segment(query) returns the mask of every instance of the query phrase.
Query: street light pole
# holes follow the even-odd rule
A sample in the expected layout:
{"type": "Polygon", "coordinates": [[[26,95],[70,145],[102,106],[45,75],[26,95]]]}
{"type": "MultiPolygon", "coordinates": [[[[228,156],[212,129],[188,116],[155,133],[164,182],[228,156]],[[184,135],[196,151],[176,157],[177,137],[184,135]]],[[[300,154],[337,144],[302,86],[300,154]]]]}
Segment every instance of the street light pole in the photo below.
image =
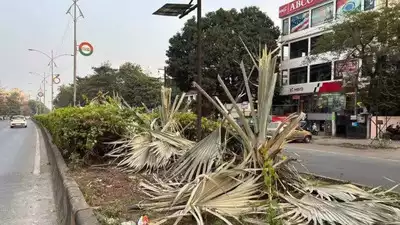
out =
{"type": "Polygon", "coordinates": [[[45,107],[46,104],[46,75],[47,74],[43,73],[43,82],[42,80],[43,84],[43,103],[45,107]]]}
{"type": "Polygon", "coordinates": [[[83,13],[78,4],[77,5],[78,0],[73,0],[73,3],[68,10],[67,13],[71,15],[73,19],[73,31],[74,35],[73,46],[73,57],[74,55],[73,64],[73,103],[75,107],[76,105],[76,92],[77,86],[76,82],[77,74],[77,46],[78,48],[77,39],[77,21],[79,17],[85,18],[84,17],[83,13]],[[78,17],[77,12],[79,9],[79,15],[78,17]],[[73,11],[73,13],[70,12],[73,11]]]}
{"type": "Polygon", "coordinates": [[[50,110],[53,110],[53,106],[54,92],[54,57],[53,50],[51,50],[51,99],[50,110]]]}
{"type": "MultiPolygon", "coordinates": [[[[201,69],[202,61],[201,50],[202,52],[202,32],[201,28],[202,8],[202,0],[198,0],[197,3],[197,34],[198,38],[197,43],[197,60],[196,64],[197,70],[197,82],[199,86],[202,86],[202,73],[201,69]]],[[[202,128],[201,124],[202,116],[202,96],[199,90],[198,89],[196,98],[197,106],[197,119],[196,123],[197,135],[197,139],[199,142],[202,138],[202,128]]]]}
{"type": "Polygon", "coordinates": [[[77,68],[77,33],[76,35],[77,27],[77,0],[74,0],[74,39],[74,44],[73,42],[74,48],[74,53],[73,51],[74,58],[73,63],[73,102],[74,108],[76,105],[76,86],[77,68]]]}
{"type": "MultiPolygon", "coordinates": [[[[187,15],[193,11],[197,8],[197,35],[198,39],[197,42],[196,67],[196,71],[197,75],[195,79],[197,84],[201,86],[202,84],[202,24],[202,0],[197,0],[197,4],[193,6],[192,4],[193,0],[190,0],[189,4],[172,3],[168,3],[153,13],[153,15],[170,16],[179,16],[180,19],[187,15]]],[[[200,92],[201,91],[197,91],[196,99],[197,107],[197,118],[196,122],[197,138],[199,142],[202,138],[202,129],[201,125],[202,113],[202,96],[200,92]]]]}
{"type": "Polygon", "coordinates": [[[54,86],[54,66],[58,67],[57,66],[54,60],[60,57],[65,56],[71,56],[71,54],[63,54],[55,56],[53,50],[51,50],[51,54],[49,55],[42,51],[34,49],[27,49],[30,51],[37,52],[47,57],[50,61],[49,66],[50,64],[51,74],[50,73],[51,81],[51,99],[50,110],[53,110],[53,102],[54,86]]]}

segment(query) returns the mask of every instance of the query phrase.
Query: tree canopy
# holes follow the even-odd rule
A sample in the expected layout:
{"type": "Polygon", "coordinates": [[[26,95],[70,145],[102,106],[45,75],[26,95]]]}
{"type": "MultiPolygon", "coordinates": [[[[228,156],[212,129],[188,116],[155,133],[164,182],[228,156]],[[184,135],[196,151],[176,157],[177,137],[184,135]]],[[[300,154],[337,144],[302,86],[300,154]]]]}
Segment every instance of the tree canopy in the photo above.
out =
{"type": "Polygon", "coordinates": [[[366,12],[358,13],[356,12],[347,14],[342,22],[334,24],[327,28],[327,33],[322,36],[317,42],[315,53],[331,52],[335,54],[337,58],[341,58],[345,60],[350,60],[357,59],[361,61],[361,65],[359,69],[361,76],[359,80],[358,73],[349,77],[344,77],[345,81],[351,83],[359,92],[361,97],[360,101],[367,106],[370,111],[380,113],[390,111],[393,113],[398,113],[400,106],[400,95],[397,90],[400,84],[400,44],[399,40],[400,36],[400,5],[394,5],[394,6],[366,12]],[[360,83],[363,77],[366,82],[365,84],[360,83]]]}
{"type": "MultiPolygon", "coordinates": [[[[149,107],[154,107],[158,105],[160,99],[160,95],[159,91],[162,84],[159,79],[151,77],[145,73],[139,65],[127,62],[122,65],[117,69],[113,68],[109,63],[105,63],[98,67],[93,67],[94,74],[77,79],[77,102],[81,104],[85,104],[87,100],[95,98],[99,92],[106,93],[111,96],[115,94],[122,96],[127,103],[133,106],[141,106],[142,103],[149,107]]],[[[64,107],[73,105],[73,89],[72,85],[62,85],[59,90],[59,92],[54,101],[54,105],[57,107],[64,107]]]]}
{"type": "MultiPolygon", "coordinates": [[[[226,100],[222,90],[218,85],[217,76],[219,74],[233,95],[237,95],[243,83],[243,78],[239,63],[243,59],[247,72],[251,71],[253,64],[240,39],[241,38],[252,53],[258,53],[261,45],[266,45],[271,48],[276,48],[276,40],[280,33],[279,28],[275,26],[271,19],[257,7],[247,7],[239,11],[235,9],[228,10],[220,9],[214,12],[210,12],[202,19],[203,47],[202,55],[203,61],[202,71],[203,79],[203,83],[202,87],[211,95],[219,96],[222,100],[226,100]]],[[[170,45],[167,51],[167,72],[174,80],[179,88],[183,91],[188,91],[191,87],[191,82],[194,81],[197,74],[196,69],[196,52],[197,38],[196,33],[197,29],[196,24],[196,19],[193,17],[186,22],[182,30],[175,35],[170,40],[170,45]]],[[[256,76],[251,76],[252,81],[256,82],[256,76]]]]}

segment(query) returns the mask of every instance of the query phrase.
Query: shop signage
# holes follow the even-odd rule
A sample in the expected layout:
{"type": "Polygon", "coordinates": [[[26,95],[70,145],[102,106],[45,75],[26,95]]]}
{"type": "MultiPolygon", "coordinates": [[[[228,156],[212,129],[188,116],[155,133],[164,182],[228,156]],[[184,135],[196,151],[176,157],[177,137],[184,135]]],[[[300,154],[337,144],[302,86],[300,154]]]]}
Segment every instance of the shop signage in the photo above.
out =
{"type": "Polygon", "coordinates": [[[321,94],[322,93],[331,93],[338,92],[342,91],[342,82],[338,81],[332,81],[330,82],[312,83],[308,83],[296,85],[283,86],[281,90],[281,94],[284,95],[295,95],[311,93],[321,94]]]}
{"type": "Polygon", "coordinates": [[[295,13],[319,4],[328,1],[326,0],[296,0],[284,5],[279,8],[279,17],[282,18],[291,15],[295,13]]]}

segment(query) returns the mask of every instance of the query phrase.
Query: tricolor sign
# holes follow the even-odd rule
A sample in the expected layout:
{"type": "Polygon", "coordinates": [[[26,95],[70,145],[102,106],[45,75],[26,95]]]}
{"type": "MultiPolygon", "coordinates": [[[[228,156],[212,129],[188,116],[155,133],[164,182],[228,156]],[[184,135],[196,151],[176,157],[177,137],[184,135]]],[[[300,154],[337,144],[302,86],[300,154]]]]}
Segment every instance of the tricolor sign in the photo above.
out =
{"type": "Polygon", "coordinates": [[[282,18],[293,14],[299,12],[303,10],[319,4],[328,1],[326,0],[296,0],[284,5],[279,8],[279,17],[282,18]]]}

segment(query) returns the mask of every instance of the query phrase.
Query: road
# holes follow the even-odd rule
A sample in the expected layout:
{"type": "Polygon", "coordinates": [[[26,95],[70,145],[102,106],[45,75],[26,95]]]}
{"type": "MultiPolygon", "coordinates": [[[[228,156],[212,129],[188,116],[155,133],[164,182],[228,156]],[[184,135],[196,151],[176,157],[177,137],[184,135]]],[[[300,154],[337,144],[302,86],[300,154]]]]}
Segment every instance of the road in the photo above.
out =
{"type": "Polygon", "coordinates": [[[9,121],[0,121],[0,217],[0,224],[9,225],[57,225],[56,213],[52,189],[49,167],[42,137],[40,133],[31,121],[28,121],[28,128],[9,128],[9,121]]]}
{"type": "MultiPolygon", "coordinates": [[[[286,150],[289,154],[301,160],[301,164],[305,166],[305,168],[297,163],[296,167],[300,171],[305,171],[329,177],[336,178],[374,187],[383,186],[386,188],[390,188],[400,182],[400,152],[395,150],[390,151],[386,150],[363,150],[349,149],[331,146],[326,146],[311,144],[289,144],[286,150]],[[388,177],[392,181],[387,180],[388,177]],[[393,181],[398,183],[391,182],[393,181]]],[[[395,191],[400,191],[398,187],[395,191]]]]}

